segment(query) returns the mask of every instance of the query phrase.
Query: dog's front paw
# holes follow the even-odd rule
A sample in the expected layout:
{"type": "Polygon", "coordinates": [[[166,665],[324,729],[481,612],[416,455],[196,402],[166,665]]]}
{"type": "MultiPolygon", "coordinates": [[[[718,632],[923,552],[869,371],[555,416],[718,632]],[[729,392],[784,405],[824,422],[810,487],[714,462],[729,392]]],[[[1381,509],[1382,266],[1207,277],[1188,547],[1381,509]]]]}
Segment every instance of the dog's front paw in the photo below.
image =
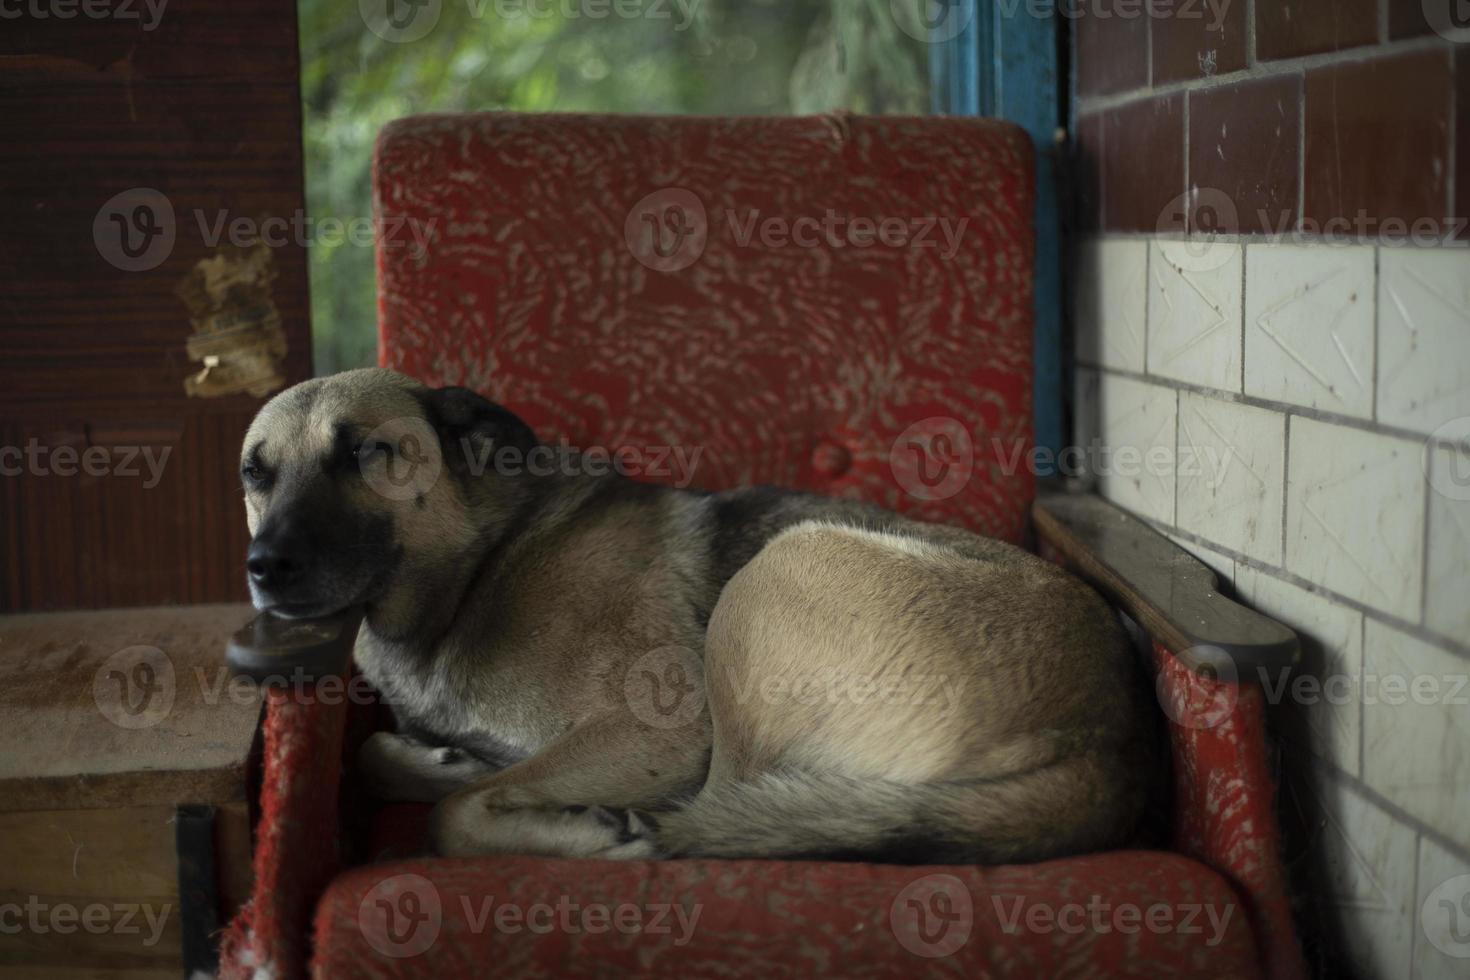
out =
{"type": "Polygon", "coordinates": [[[504,808],[494,791],[472,790],[444,800],[431,816],[430,839],[435,852],[449,857],[510,854],[631,860],[659,858],[651,822],[630,811],[597,806],[529,807],[504,808]]]}
{"type": "Polygon", "coordinates": [[[367,788],[379,800],[403,802],[436,802],[495,770],[459,748],[429,745],[410,737],[388,732],[377,732],[368,738],[359,753],[358,764],[367,788]]]}

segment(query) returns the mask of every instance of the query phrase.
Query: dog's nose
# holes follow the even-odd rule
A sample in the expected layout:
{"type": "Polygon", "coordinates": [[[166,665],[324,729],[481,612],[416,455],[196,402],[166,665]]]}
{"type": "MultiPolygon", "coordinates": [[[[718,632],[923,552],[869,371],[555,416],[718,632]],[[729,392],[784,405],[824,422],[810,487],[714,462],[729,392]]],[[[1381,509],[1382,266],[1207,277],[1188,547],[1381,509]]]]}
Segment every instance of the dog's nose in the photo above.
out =
{"type": "Polygon", "coordinates": [[[252,581],[261,588],[270,591],[279,590],[290,585],[300,578],[304,569],[304,565],[272,540],[258,539],[251,544],[247,557],[247,570],[252,581]]]}

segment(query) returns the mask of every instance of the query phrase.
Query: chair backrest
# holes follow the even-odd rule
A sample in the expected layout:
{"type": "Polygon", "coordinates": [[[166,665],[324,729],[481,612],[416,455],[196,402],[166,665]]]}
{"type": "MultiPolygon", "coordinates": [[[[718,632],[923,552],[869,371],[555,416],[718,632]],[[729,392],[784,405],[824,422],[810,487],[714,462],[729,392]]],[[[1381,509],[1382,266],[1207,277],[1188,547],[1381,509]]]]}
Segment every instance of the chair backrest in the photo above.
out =
{"type": "Polygon", "coordinates": [[[1011,540],[1021,539],[1030,500],[1033,208],[1031,146],[1022,131],[995,121],[941,118],[689,118],[489,113],[414,117],[393,123],[380,136],[375,163],[381,363],[433,383],[466,385],[514,409],[547,441],[619,451],[622,466],[650,478],[711,488],[766,483],[852,496],[1011,540]]]}

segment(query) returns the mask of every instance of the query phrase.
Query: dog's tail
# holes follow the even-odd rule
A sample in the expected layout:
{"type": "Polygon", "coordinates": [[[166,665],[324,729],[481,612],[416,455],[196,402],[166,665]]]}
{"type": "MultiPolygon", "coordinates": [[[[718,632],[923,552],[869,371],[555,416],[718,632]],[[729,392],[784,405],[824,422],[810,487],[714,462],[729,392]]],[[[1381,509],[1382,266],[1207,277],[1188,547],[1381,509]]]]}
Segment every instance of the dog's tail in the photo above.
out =
{"type": "Polygon", "coordinates": [[[763,772],[746,781],[709,784],[683,808],[655,816],[657,850],[669,857],[780,858],[869,861],[891,863],[1009,863],[1030,861],[1117,846],[1133,832],[1135,809],[1123,798],[1132,788],[1106,782],[1100,760],[1076,756],[1044,767],[996,778],[912,784],[790,769],[763,772]],[[1110,812],[1118,814],[1117,820],[1098,819],[1110,812]]]}

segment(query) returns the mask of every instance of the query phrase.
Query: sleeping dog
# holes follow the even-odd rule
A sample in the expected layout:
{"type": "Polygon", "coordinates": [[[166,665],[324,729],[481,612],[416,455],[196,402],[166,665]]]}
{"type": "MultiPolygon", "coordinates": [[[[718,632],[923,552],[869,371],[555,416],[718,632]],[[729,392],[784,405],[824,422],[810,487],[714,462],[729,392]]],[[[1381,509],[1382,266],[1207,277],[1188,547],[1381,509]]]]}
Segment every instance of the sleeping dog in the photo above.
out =
{"type": "Polygon", "coordinates": [[[790,857],[944,863],[1031,861],[1126,844],[1139,821],[1153,767],[1151,713],[1133,652],[1109,606],[1075,577],[1013,546],[950,527],[917,522],[866,504],[762,487],[715,493],[659,487],[588,467],[531,467],[538,436],[510,411],[463,388],[432,389],[392,371],[366,369],[301,383],[272,399],[252,423],[242,449],[242,474],[250,533],[248,580],[256,607],[287,617],[317,617],[360,605],[366,612],[354,659],[393,707],[399,730],[373,736],[360,759],[374,790],[386,799],[434,802],[431,841],[443,855],[514,853],[612,858],[790,857]]]}

